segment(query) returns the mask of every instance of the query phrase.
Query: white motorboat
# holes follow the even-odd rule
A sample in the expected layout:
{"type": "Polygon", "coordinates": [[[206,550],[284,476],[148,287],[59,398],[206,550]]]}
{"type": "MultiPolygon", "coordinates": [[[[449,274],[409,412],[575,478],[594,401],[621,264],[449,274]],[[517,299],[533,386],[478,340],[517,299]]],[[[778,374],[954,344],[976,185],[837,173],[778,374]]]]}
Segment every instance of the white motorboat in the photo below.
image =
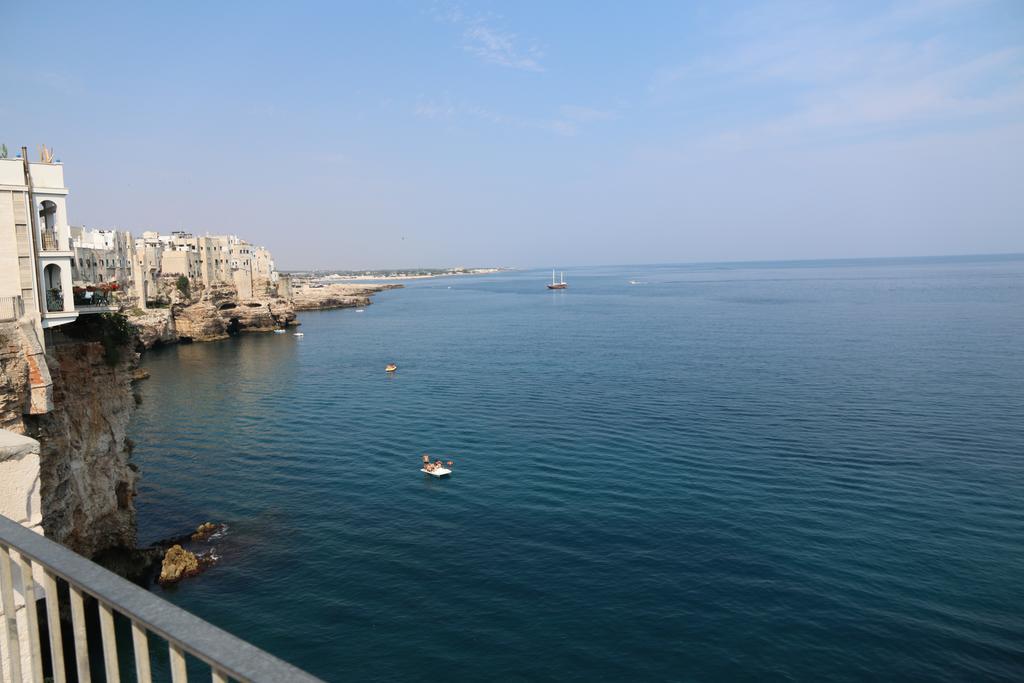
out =
{"type": "Polygon", "coordinates": [[[301,332],[297,332],[293,334],[295,335],[293,336],[299,337],[303,337],[305,333],[301,332]]]}
{"type": "Polygon", "coordinates": [[[276,334],[285,334],[286,332],[286,330],[282,329],[275,329],[273,332],[276,334]]]}
{"type": "Polygon", "coordinates": [[[441,477],[449,475],[452,473],[452,469],[443,468],[438,468],[431,471],[421,467],[421,472],[437,477],[441,477]]]}

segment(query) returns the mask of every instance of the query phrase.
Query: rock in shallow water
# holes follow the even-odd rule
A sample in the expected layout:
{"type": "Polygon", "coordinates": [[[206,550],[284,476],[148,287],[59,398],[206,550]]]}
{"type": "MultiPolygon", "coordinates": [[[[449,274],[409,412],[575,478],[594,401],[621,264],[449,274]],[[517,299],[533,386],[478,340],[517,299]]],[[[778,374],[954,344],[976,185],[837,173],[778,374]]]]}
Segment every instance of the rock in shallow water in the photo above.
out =
{"type": "Polygon", "coordinates": [[[221,529],[223,525],[218,525],[211,522],[206,522],[199,525],[191,536],[191,541],[199,541],[206,540],[216,532],[221,529]]]}
{"type": "Polygon", "coordinates": [[[176,582],[183,578],[197,574],[200,570],[199,560],[195,554],[185,549],[180,545],[174,545],[166,552],[162,564],[159,582],[163,584],[176,582]]]}

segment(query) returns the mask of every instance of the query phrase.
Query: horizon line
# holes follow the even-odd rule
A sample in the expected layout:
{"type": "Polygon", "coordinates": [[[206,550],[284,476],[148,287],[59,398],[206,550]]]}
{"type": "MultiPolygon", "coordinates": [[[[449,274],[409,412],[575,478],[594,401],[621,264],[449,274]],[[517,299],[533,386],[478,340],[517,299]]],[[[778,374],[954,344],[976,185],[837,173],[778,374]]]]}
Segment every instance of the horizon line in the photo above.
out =
{"type": "MultiPolygon", "coordinates": [[[[882,256],[789,258],[685,261],[579,264],[563,266],[555,266],[555,270],[574,268],[589,268],[639,266],[749,264],[778,263],[848,262],[861,261],[946,259],[967,258],[1024,257],[1024,252],[1006,252],[967,253],[920,255],[882,256]]],[[[378,272],[386,270],[400,272],[422,269],[442,270],[449,268],[497,268],[507,271],[520,271],[547,270],[552,266],[512,266],[490,265],[468,266],[421,266],[361,268],[295,268],[279,269],[283,273],[306,272],[378,272]]]]}

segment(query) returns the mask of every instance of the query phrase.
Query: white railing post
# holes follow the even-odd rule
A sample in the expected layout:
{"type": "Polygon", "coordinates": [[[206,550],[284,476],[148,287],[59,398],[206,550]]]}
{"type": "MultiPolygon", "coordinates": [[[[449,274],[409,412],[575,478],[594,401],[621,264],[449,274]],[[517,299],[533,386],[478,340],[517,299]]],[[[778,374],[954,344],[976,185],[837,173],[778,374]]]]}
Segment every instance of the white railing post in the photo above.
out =
{"type": "Polygon", "coordinates": [[[143,626],[139,624],[136,620],[132,620],[132,631],[134,655],[136,670],[136,675],[138,683],[151,683],[151,674],[148,644],[148,637],[143,626]]]}
{"type": "Polygon", "coordinates": [[[9,551],[6,546],[0,545],[0,608],[3,612],[3,635],[7,644],[6,649],[10,679],[17,682],[22,680],[21,667],[21,654],[13,587],[13,578],[9,551]]]}
{"type": "Polygon", "coordinates": [[[83,597],[81,591],[73,585],[69,585],[76,661],[78,678],[81,683],[90,683],[91,677],[89,662],[88,641],[85,621],[83,597]]]}
{"type": "Polygon", "coordinates": [[[26,621],[30,658],[32,669],[32,680],[36,683],[43,683],[43,672],[36,598],[35,593],[35,582],[33,574],[32,563],[18,552],[18,557],[22,588],[22,593],[25,603],[26,621]]]}
{"type": "Polygon", "coordinates": [[[65,683],[66,679],[65,673],[63,653],[62,631],[60,619],[57,586],[55,578],[51,571],[44,568],[43,583],[45,598],[52,670],[55,683],[65,683]]]}
{"type": "Polygon", "coordinates": [[[172,683],[187,683],[187,672],[184,654],[181,648],[173,643],[169,643],[169,654],[172,679],[172,683]]]}
{"type": "Polygon", "coordinates": [[[106,681],[110,683],[119,683],[120,680],[113,612],[109,605],[99,600],[99,610],[106,681]]]}

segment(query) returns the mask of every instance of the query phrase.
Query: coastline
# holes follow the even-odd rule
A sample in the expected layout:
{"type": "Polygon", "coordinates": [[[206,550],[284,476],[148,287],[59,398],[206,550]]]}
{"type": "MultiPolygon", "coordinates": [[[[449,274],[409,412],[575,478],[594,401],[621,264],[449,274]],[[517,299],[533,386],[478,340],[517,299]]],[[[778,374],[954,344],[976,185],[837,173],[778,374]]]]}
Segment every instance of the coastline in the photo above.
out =
{"type": "Polygon", "coordinates": [[[242,333],[269,332],[299,325],[296,312],[307,311],[365,307],[372,304],[372,296],[381,291],[400,288],[402,284],[360,285],[343,285],[339,284],[314,288],[298,286],[289,298],[270,296],[245,299],[239,297],[236,289],[230,285],[213,287],[194,298],[176,296],[168,307],[124,312],[136,329],[142,351],[162,345],[223,340],[242,333]]]}
{"type": "Polygon", "coordinates": [[[332,284],[319,287],[297,286],[294,291],[291,303],[295,311],[327,310],[341,308],[360,307],[370,305],[372,296],[382,291],[404,288],[402,284],[355,285],[332,284]]]}
{"type": "Polygon", "coordinates": [[[336,273],[320,277],[301,273],[293,273],[292,276],[304,282],[311,282],[322,283],[326,285],[337,283],[360,282],[372,283],[386,281],[399,281],[429,279],[452,277],[484,275],[507,271],[512,269],[494,267],[496,268],[483,268],[468,270],[418,274],[399,274],[377,275],[366,274],[356,275],[340,275],[336,273]]]}

